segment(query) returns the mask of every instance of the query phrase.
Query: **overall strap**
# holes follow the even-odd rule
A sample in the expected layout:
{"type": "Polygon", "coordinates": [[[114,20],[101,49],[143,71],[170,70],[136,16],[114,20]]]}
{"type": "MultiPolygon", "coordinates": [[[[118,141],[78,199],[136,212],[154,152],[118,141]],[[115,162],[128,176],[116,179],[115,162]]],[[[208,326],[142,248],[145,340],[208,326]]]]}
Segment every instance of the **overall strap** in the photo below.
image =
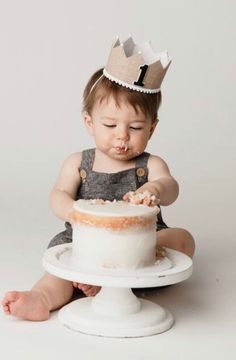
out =
{"type": "Polygon", "coordinates": [[[80,175],[83,181],[87,176],[87,172],[88,174],[91,170],[92,171],[95,155],[95,148],[91,148],[93,149],[87,149],[82,151],[82,157],[81,164],[79,170],[80,175]]]}
{"type": "Polygon", "coordinates": [[[93,149],[87,149],[82,151],[82,159],[80,167],[82,170],[82,168],[87,170],[90,171],[92,170],[94,161],[95,153],[95,148],[91,148],[93,149]]]}

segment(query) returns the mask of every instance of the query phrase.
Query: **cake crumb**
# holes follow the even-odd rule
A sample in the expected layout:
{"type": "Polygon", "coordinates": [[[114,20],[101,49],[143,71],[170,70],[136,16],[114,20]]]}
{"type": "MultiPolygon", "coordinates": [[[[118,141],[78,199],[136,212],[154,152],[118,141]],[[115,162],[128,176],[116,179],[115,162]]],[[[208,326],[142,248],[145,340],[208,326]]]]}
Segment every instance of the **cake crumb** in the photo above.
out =
{"type": "Polygon", "coordinates": [[[164,247],[157,245],[156,250],[156,258],[157,260],[161,260],[165,258],[166,256],[166,251],[164,247]]]}

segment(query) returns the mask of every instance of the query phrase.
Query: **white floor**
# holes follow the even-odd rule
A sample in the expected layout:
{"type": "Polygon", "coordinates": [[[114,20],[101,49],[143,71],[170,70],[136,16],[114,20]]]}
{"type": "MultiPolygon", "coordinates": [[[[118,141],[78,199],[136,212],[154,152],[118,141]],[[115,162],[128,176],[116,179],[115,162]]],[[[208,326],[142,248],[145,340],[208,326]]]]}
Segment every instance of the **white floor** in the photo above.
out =
{"type": "MultiPolygon", "coordinates": [[[[77,357],[83,359],[132,359],[137,360],[156,359],[160,356],[165,359],[223,359],[232,360],[236,358],[235,336],[236,332],[236,295],[235,256],[236,244],[232,239],[230,247],[228,238],[227,247],[219,241],[214,240],[214,252],[211,247],[212,242],[208,238],[199,240],[197,251],[194,260],[194,271],[191,278],[182,283],[161,289],[156,288],[137,291],[137,295],[154,301],[165,307],[173,313],[175,318],[175,325],[168,331],[158,335],[142,338],[127,339],[96,337],[74,332],[62,326],[57,320],[57,312],[53,313],[47,322],[33,322],[18,320],[0,313],[0,355],[2,359],[52,359],[57,358],[57,360],[77,357]]],[[[45,234],[35,236],[30,247],[27,236],[8,235],[0,237],[2,245],[0,264],[1,277],[0,294],[1,299],[7,290],[27,290],[42,273],[41,260],[44,249],[42,245],[42,238],[45,234]],[[26,249],[26,242],[28,247],[27,254],[26,249]]]]}

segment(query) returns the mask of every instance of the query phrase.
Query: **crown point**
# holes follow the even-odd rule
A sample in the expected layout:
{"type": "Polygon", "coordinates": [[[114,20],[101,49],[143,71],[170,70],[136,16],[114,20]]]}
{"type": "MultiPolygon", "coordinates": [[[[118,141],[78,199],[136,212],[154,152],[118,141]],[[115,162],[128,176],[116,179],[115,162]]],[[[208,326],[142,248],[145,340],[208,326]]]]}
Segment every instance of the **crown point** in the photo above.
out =
{"type": "Polygon", "coordinates": [[[121,46],[120,45],[120,41],[118,36],[117,35],[115,42],[114,40],[113,47],[121,46]]]}

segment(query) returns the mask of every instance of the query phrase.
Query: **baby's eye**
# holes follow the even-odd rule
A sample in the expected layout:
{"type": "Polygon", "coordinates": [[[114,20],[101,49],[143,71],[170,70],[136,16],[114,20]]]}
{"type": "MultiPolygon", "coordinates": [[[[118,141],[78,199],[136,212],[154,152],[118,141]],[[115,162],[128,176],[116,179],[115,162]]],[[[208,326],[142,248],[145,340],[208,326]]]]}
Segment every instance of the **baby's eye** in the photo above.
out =
{"type": "Polygon", "coordinates": [[[104,124],[103,125],[110,128],[116,127],[115,126],[117,125],[104,124]]]}
{"type": "Polygon", "coordinates": [[[130,129],[137,130],[142,130],[144,128],[140,127],[132,127],[131,125],[130,129]]]}

